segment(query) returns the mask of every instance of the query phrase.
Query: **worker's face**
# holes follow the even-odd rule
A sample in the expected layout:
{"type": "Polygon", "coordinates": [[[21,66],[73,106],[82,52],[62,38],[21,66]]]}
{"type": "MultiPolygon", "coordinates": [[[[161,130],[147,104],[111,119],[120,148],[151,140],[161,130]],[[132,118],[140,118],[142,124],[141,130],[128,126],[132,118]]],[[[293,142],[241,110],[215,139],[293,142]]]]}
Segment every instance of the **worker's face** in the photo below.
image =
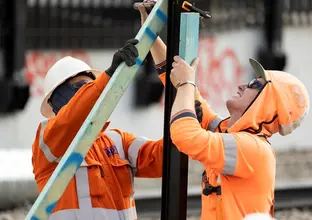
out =
{"type": "Polygon", "coordinates": [[[70,100],[80,88],[81,87],[85,84],[94,80],[89,76],[83,75],[79,75],[72,78],[66,82],[60,85],[52,94],[48,102],[52,108],[54,113],[57,114],[60,109],[70,101],[70,100]]]}
{"type": "Polygon", "coordinates": [[[229,99],[226,103],[228,109],[230,113],[231,114],[235,113],[236,114],[243,114],[248,107],[253,101],[256,97],[259,92],[262,88],[266,81],[261,78],[257,78],[259,79],[254,79],[247,84],[239,85],[238,84],[237,90],[238,90],[236,95],[229,99]]]}

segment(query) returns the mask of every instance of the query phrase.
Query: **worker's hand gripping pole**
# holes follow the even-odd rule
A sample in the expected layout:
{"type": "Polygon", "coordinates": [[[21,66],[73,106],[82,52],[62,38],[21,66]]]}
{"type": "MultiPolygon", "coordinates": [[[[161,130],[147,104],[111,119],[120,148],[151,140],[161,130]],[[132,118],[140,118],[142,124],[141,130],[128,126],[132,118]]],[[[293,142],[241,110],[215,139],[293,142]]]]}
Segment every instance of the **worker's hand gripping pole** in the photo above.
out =
{"type": "Polygon", "coordinates": [[[157,37],[158,34],[162,29],[167,21],[167,0],[159,0],[151,12],[145,23],[141,28],[136,37],[140,41],[137,45],[139,56],[136,61],[136,65],[129,67],[124,63],[119,66],[112,77],[90,112],[79,131],[73,140],[39,196],[30,210],[25,219],[30,220],[47,219],[52,212],[67,186],[82,162],[87,153],[106,122],[109,118],[129,84],[134,77],[157,37]]]}

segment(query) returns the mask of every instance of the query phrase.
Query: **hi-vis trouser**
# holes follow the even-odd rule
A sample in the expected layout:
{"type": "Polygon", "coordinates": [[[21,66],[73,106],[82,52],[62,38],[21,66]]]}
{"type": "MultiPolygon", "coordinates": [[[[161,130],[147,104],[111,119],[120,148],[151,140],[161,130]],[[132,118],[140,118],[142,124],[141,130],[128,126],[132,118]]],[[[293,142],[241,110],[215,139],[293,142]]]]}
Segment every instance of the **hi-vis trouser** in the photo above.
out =
{"type": "MultiPolygon", "coordinates": [[[[217,202],[216,205],[216,220],[223,220],[222,205],[222,200],[221,185],[214,186],[210,185],[207,179],[206,175],[206,171],[204,171],[202,175],[202,180],[205,186],[202,192],[205,196],[208,196],[213,193],[216,193],[217,202]]],[[[271,206],[270,213],[271,216],[274,217],[274,202],[273,200],[273,205],[271,206]]]]}

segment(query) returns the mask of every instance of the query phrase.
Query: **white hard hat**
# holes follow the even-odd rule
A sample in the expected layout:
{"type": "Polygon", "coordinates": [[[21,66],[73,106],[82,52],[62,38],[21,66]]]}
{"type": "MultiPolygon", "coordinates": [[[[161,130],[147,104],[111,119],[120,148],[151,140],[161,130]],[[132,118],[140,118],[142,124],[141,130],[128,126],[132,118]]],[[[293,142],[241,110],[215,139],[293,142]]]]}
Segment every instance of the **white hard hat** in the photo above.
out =
{"type": "Polygon", "coordinates": [[[41,108],[40,110],[42,115],[47,118],[50,118],[55,116],[54,112],[52,111],[52,107],[48,104],[48,100],[55,89],[61,84],[69,78],[74,76],[81,72],[85,71],[92,72],[95,76],[95,77],[99,76],[102,72],[99,70],[92,69],[89,65],[82,61],[78,59],[68,56],[65,57],[57,61],[48,71],[44,80],[44,92],[45,96],[44,99],[41,104],[41,108]]]}
{"type": "Polygon", "coordinates": [[[251,213],[253,214],[249,214],[245,216],[243,220],[275,220],[270,214],[266,213],[251,213]]]}

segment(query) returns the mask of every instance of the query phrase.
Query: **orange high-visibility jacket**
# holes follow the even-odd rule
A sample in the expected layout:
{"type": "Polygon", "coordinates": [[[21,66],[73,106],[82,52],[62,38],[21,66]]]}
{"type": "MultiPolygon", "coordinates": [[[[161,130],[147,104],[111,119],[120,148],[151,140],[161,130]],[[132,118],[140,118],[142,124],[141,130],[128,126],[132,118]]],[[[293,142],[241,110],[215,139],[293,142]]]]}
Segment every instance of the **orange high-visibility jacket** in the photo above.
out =
{"type": "MultiPolygon", "coordinates": [[[[110,219],[114,220],[123,219],[137,219],[135,204],[133,197],[134,192],[133,187],[133,177],[143,177],[156,178],[162,176],[162,161],[163,143],[162,139],[157,141],[152,141],[142,137],[137,137],[131,133],[123,132],[117,129],[105,131],[109,123],[106,123],[98,137],[93,144],[85,159],[66,189],[52,213],[49,219],[56,220],[70,220],[77,219],[81,220],[90,219],[110,219]]],[[[94,81],[88,83],[81,88],[70,101],[69,103],[60,110],[56,117],[50,119],[39,124],[35,140],[32,148],[33,154],[32,158],[33,170],[39,191],[41,192],[61,158],[65,152],[78,131],[109,80],[109,76],[104,73],[94,81]]]]}
{"type": "MultiPolygon", "coordinates": [[[[252,113],[251,115],[247,114],[235,124],[236,131],[227,130],[227,124],[229,119],[224,119],[213,112],[208,104],[201,96],[196,88],[196,99],[202,103],[203,113],[203,121],[199,124],[195,112],[188,110],[181,111],[171,118],[171,137],[173,142],[180,151],[188,155],[191,159],[200,161],[204,165],[205,171],[202,185],[203,189],[207,183],[214,187],[221,186],[221,196],[214,193],[207,196],[202,193],[202,210],[201,219],[206,220],[241,220],[246,214],[250,213],[259,212],[268,213],[273,204],[274,196],[275,174],[276,161],[274,152],[270,144],[260,135],[239,131],[250,127],[257,129],[260,123],[253,117],[258,106],[249,109],[252,113]],[[216,207],[220,201],[220,207],[216,207]],[[241,126],[246,125],[248,126],[245,128],[241,126]]],[[[263,114],[263,118],[258,119],[268,123],[262,123],[263,131],[265,135],[269,136],[270,132],[277,125],[271,124],[265,119],[272,116],[264,108],[260,108],[263,114]]],[[[156,66],[160,75],[161,80],[165,85],[165,62],[156,66]]],[[[260,104],[264,104],[264,98],[260,100],[260,104]]]]}

